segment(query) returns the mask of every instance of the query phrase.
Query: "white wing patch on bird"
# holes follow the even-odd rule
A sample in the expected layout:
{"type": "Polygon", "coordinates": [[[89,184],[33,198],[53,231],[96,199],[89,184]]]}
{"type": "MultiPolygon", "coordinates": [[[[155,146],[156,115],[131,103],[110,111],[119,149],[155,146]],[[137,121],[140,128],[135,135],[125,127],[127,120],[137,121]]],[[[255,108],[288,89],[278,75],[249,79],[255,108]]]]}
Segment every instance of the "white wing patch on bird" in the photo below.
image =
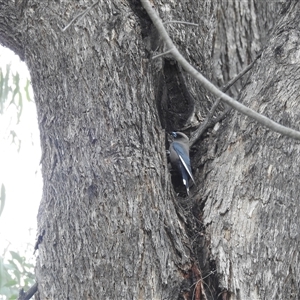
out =
{"type": "Polygon", "coordinates": [[[193,176],[190,171],[184,160],[181,156],[182,155],[178,155],[184,167],[188,173],[190,177],[194,183],[195,185],[195,182],[193,176]]]}
{"type": "Polygon", "coordinates": [[[186,187],[187,193],[189,196],[189,187],[187,182],[184,178],[183,180],[183,183],[186,187]]]}

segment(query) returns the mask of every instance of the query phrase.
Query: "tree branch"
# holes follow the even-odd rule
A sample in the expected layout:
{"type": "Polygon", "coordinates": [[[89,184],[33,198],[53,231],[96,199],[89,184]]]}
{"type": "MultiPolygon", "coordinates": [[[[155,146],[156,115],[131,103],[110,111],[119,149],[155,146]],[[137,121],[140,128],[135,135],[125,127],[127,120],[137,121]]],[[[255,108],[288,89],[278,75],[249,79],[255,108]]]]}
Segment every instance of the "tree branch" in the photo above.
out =
{"type": "Polygon", "coordinates": [[[99,3],[99,0],[95,2],[92,5],[82,12],[76,15],[62,30],[63,32],[67,30],[71,25],[74,22],[78,19],[78,22],[80,22],[84,17],[93,7],[99,3]]]}
{"type": "Polygon", "coordinates": [[[162,38],[165,42],[170,52],[182,67],[193,77],[203,85],[206,89],[226,103],[238,111],[254,119],[259,123],[281,134],[295,139],[300,140],[300,132],[281,125],[247,107],[237,101],[224,93],[215,86],[200,73],[192,66],[188,62],[180,53],[176,47],[173,43],[166,30],[161,20],[152,7],[148,0],[141,0],[142,5],[147,12],[152,21],[162,38]]]}
{"type": "MultiPolygon", "coordinates": [[[[221,100],[220,96],[214,103],[211,108],[205,119],[201,124],[195,131],[190,139],[190,146],[191,146],[199,139],[206,129],[210,127],[224,118],[231,109],[231,106],[227,109],[219,116],[216,119],[212,120],[212,118],[221,100]]],[[[239,73],[236,77],[231,80],[222,88],[222,92],[226,92],[230,87],[250,70],[258,59],[261,57],[261,51],[256,57],[251,64],[250,64],[239,73]]]]}
{"type": "Polygon", "coordinates": [[[18,300],[27,300],[31,299],[33,295],[37,292],[38,288],[38,284],[36,282],[27,292],[26,294],[23,289],[21,289],[19,295],[18,300]]]}
{"type": "Polygon", "coordinates": [[[174,23],[188,25],[194,26],[198,27],[199,26],[198,24],[184,21],[180,21],[172,20],[171,21],[167,21],[163,23],[165,25],[174,23]]]}

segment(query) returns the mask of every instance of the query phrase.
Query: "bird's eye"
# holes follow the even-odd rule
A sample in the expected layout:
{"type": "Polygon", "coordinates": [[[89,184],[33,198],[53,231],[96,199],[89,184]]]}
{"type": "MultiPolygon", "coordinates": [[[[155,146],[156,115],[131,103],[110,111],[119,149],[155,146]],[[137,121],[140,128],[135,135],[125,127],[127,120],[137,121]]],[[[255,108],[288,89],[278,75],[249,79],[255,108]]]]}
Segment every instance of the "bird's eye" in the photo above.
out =
{"type": "Polygon", "coordinates": [[[175,132],[173,132],[171,133],[174,138],[178,137],[177,136],[177,133],[175,132]]]}

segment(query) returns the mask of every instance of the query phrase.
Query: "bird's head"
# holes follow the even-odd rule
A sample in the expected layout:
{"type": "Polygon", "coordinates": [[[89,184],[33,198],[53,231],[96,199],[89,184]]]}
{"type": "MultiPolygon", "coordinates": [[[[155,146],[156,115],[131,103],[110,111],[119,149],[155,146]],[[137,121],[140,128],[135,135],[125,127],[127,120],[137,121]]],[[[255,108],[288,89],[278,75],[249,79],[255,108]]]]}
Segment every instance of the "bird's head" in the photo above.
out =
{"type": "Polygon", "coordinates": [[[181,139],[184,140],[188,141],[189,139],[184,133],[180,132],[171,132],[172,137],[177,140],[181,139]]]}

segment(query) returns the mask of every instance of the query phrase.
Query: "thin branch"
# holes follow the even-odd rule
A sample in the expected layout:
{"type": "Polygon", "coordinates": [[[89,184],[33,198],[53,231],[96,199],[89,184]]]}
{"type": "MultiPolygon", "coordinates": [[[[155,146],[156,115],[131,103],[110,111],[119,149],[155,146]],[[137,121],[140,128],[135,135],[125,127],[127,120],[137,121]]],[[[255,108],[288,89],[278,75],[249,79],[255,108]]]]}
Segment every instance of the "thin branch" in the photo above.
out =
{"type": "Polygon", "coordinates": [[[161,19],[158,16],[152,7],[148,0],[141,0],[143,6],[145,10],[146,10],[154,25],[165,42],[168,48],[171,49],[171,53],[180,65],[193,77],[203,85],[206,89],[226,103],[238,111],[254,119],[259,123],[281,134],[295,139],[300,140],[300,132],[286,127],[281,125],[245,106],[229,96],[224,93],[215,86],[193,67],[189,64],[187,60],[180,54],[178,50],[173,43],[162,23],[161,19]]]}
{"type": "MultiPolygon", "coordinates": [[[[190,148],[196,141],[197,141],[208,128],[212,126],[212,118],[221,100],[221,98],[218,98],[214,103],[207,115],[205,119],[198,128],[194,131],[192,136],[189,141],[190,148]]],[[[216,123],[218,122],[213,122],[216,123]]]]}
{"type": "Polygon", "coordinates": [[[187,22],[183,21],[179,21],[173,20],[175,21],[167,21],[162,24],[166,25],[172,23],[184,24],[187,25],[196,26],[198,27],[199,25],[195,23],[187,22]]]}
{"type": "Polygon", "coordinates": [[[223,92],[225,92],[237,81],[249,71],[253,66],[257,60],[261,57],[262,53],[261,51],[255,58],[251,64],[250,64],[246,67],[235,77],[226,84],[222,89],[223,92]]]}
{"type": "MultiPolygon", "coordinates": [[[[231,109],[231,106],[230,108],[225,110],[220,116],[213,120],[212,119],[213,116],[221,100],[220,96],[214,103],[211,108],[205,119],[202,123],[193,134],[189,141],[191,146],[197,141],[206,130],[208,128],[212,126],[224,118],[228,113],[231,109]]],[[[232,85],[240,79],[252,68],[255,63],[261,56],[261,51],[255,58],[251,64],[250,64],[239,73],[236,77],[231,80],[222,88],[222,92],[226,92],[232,85]]]]}
{"type": "Polygon", "coordinates": [[[170,51],[173,49],[171,49],[167,51],[159,54],[152,57],[152,59],[155,59],[165,55],[172,52],[170,51]]]}
{"type": "Polygon", "coordinates": [[[222,112],[223,113],[213,119],[212,125],[209,126],[211,126],[223,120],[228,113],[232,110],[232,108],[228,106],[226,110],[222,112]]]}
{"type": "MultiPolygon", "coordinates": [[[[216,272],[216,269],[215,271],[211,271],[209,274],[204,277],[199,279],[197,282],[193,283],[190,287],[191,289],[195,284],[195,287],[193,291],[192,299],[194,299],[194,295],[195,295],[196,288],[199,282],[202,285],[202,283],[206,284],[206,286],[207,286],[212,297],[213,297],[213,294],[210,288],[203,280],[216,272]]],[[[204,290],[203,286],[202,286],[202,290],[204,290]]]]}
{"type": "Polygon", "coordinates": [[[99,3],[99,0],[95,2],[89,7],[84,11],[78,14],[73,18],[69,24],[62,29],[63,32],[67,30],[72,24],[72,23],[78,19],[78,22],[80,22],[83,18],[95,5],[99,3]]]}

